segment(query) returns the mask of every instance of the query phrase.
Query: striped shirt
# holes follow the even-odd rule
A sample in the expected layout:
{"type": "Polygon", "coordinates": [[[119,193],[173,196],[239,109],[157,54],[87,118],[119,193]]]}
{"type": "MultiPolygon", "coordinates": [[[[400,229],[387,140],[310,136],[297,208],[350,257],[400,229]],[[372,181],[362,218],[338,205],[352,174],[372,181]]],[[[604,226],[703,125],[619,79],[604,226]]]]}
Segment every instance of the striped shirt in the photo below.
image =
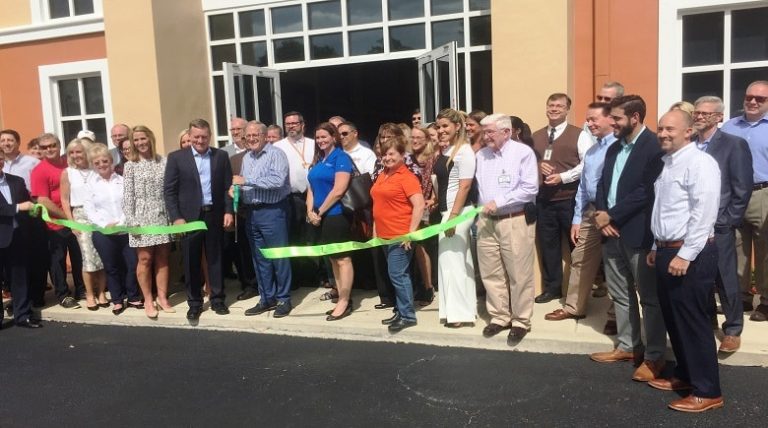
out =
{"type": "Polygon", "coordinates": [[[291,187],[289,179],[289,165],[287,156],[283,151],[267,143],[262,150],[258,152],[252,151],[244,155],[241,174],[245,178],[245,183],[242,187],[243,192],[241,198],[243,203],[252,205],[277,203],[287,197],[291,191],[291,187]]]}

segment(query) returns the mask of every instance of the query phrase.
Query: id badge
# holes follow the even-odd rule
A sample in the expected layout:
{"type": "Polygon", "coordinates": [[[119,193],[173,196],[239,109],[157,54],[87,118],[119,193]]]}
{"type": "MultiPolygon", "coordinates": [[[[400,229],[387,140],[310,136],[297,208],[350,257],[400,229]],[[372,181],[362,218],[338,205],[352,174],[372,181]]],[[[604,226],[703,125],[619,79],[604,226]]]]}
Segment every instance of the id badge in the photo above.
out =
{"type": "Polygon", "coordinates": [[[548,161],[551,160],[552,153],[552,149],[548,149],[550,148],[546,149],[545,148],[543,159],[544,160],[548,161]]]}
{"type": "Polygon", "coordinates": [[[498,184],[507,184],[511,183],[511,177],[508,175],[500,175],[498,178],[498,184]]]}

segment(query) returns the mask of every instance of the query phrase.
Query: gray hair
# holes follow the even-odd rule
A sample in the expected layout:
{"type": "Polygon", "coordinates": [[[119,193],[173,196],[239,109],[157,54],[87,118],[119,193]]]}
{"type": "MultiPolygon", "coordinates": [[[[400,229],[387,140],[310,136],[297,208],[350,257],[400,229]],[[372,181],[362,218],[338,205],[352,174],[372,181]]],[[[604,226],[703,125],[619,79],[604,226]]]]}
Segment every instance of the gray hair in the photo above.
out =
{"type": "Polygon", "coordinates": [[[507,129],[511,130],[512,128],[511,120],[509,116],[502,113],[496,113],[485,116],[480,122],[481,125],[488,125],[495,124],[498,129],[507,129]]]}
{"type": "Polygon", "coordinates": [[[715,104],[715,111],[721,114],[724,110],[724,104],[723,100],[719,97],[715,96],[702,96],[697,99],[693,105],[697,106],[702,103],[710,103],[715,104]]]}
{"type": "Polygon", "coordinates": [[[625,90],[624,86],[620,83],[616,81],[609,81],[603,84],[603,88],[612,88],[616,90],[616,97],[623,96],[625,92],[625,90]]]}
{"type": "Polygon", "coordinates": [[[250,121],[244,126],[244,130],[248,128],[249,127],[257,127],[258,130],[260,135],[266,135],[267,133],[267,126],[261,122],[257,121],[250,121]]]}

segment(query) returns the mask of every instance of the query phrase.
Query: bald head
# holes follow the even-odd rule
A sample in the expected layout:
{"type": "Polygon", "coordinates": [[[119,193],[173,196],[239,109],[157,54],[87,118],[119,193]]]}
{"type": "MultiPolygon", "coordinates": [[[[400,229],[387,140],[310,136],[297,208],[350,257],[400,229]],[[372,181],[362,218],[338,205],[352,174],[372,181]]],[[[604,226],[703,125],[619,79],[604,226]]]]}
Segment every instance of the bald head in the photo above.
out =
{"type": "Polygon", "coordinates": [[[693,131],[693,119],[687,112],[680,110],[673,110],[664,114],[659,121],[658,130],[658,137],[661,148],[667,153],[673,153],[690,144],[693,131]]]}

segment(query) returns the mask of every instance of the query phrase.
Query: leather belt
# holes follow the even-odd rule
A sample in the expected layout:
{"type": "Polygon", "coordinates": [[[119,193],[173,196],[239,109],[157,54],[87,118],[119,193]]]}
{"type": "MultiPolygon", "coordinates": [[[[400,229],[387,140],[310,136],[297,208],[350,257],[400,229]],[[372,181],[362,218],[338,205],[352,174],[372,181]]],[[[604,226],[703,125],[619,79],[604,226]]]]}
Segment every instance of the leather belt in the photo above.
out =
{"type": "Polygon", "coordinates": [[[768,188],[768,182],[763,182],[759,183],[754,183],[753,186],[753,190],[760,190],[766,188],[768,188]]]}
{"type": "Polygon", "coordinates": [[[526,213],[525,212],[521,210],[522,211],[513,212],[509,214],[499,215],[486,215],[486,217],[492,220],[497,221],[503,220],[505,219],[512,218],[524,215],[526,213]]]}
{"type": "MultiPolygon", "coordinates": [[[[664,249],[666,248],[677,249],[681,248],[684,244],[684,240],[666,241],[661,241],[657,240],[655,241],[657,249],[664,249]]],[[[714,243],[714,238],[710,237],[707,241],[708,244],[714,243]]]]}
{"type": "Polygon", "coordinates": [[[202,205],[201,207],[201,211],[204,212],[209,212],[213,211],[213,205],[202,205]]]}

